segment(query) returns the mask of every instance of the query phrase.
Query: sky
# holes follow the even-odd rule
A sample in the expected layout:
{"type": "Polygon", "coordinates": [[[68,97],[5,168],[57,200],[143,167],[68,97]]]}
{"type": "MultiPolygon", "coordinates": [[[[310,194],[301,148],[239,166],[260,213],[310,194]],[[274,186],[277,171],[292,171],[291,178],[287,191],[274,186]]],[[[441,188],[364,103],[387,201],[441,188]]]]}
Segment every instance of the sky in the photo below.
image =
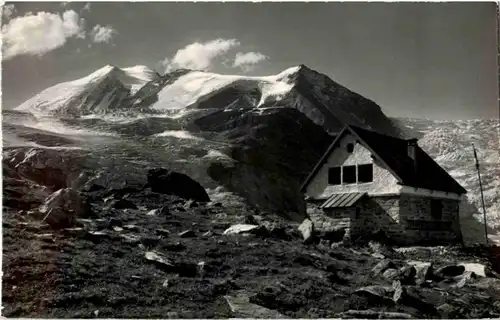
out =
{"type": "Polygon", "coordinates": [[[2,108],[13,108],[44,89],[61,82],[80,78],[107,64],[123,67],[146,65],[162,73],[184,67],[226,74],[271,75],[293,66],[304,64],[352,90],[376,102],[387,116],[444,119],[498,118],[497,15],[495,2],[417,3],[353,3],[343,2],[315,3],[205,3],[77,2],[7,2],[2,11],[2,108]]]}

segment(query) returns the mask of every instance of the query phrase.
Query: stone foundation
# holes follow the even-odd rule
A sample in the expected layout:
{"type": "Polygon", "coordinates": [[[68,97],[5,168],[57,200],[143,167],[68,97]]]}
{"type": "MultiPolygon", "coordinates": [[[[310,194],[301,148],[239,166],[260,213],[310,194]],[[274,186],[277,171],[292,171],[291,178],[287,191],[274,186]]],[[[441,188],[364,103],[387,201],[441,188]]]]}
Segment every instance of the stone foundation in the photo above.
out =
{"type": "Polygon", "coordinates": [[[308,202],[308,213],[316,229],[320,231],[329,231],[341,228],[346,230],[346,236],[353,239],[381,230],[385,232],[390,239],[396,243],[403,245],[423,243],[430,243],[434,244],[455,242],[460,240],[460,230],[457,218],[459,206],[458,200],[438,199],[442,204],[442,213],[441,220],[437,220],[431,216],[431,198],[405,194],[397,196],[375,196],[362,198],[351,208],[331,208],[323,210],[318,207],[325,201],[308,202]]]}

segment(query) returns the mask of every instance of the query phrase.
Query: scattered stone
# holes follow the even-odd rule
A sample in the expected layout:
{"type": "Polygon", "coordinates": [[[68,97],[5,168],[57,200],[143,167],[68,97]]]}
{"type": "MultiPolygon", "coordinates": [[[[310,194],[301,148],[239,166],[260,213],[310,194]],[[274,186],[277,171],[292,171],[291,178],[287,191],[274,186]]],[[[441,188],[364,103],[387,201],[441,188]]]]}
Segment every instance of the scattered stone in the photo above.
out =
{"type": "Polygon", "coordinates": [[[112,237],[109,233],[101,231],[88,231],[86,234],[87,238],[92,241],[99,241],[103,239],[111,239],[112,237]]]}
{"type": "Polygon", "coordinates": [[[160,235],[163,236],[167,237],[170,236],[170,231],[169,231],[165,229],[156,229],[155,232],[160,235]]]}
{"type": "Polygon", "coordinates": [[[462,266],[466,269],[463,271],[468,272],[472,272],[478,276],[485,277],[487,276],[487,268],[484,264],[476,263],[462,263],[458,265],[461,266],[462,266]]]}
{"type": "Polygon", "coordinates": [[[374,276],[377,276],[382,274],[385,270],[390,269],[394,269],[398,268],[396,266],[391,260],[386,259],[381,261],[378,264],[373,267],[372,272],[374,276]]]}
{"type": "Polygon", "coordinates": [[[190,199],[202,202],[208,202],[210,199],[204,188],[197,182],[188,176],[184,174],[168,170],[164,168],[156,168],[148,171],[147,176],[147,187],[151,187],[153,192],[176,195],[185,199],[190,199]]]}
{"type": "Polygon", "coordinates": [[[406,313],[394,312],[379,311],[367,310],[349,310],[339,314],[338,317],[342,318],[369,319],[412,319],[415,318],[411,315],[406,313]]]}
{"type": "Polygon", "coordinates": [[[141,238],[139,236],[132,234],[120,234],[120,237],[123,238],[124,242],[132,244],[137,244],[141,242],[141,238]]]}
{"type": "Polygon", "coordinates": [[[164,288],[168,288],[170,285],[170,281],[171,280],[167,279],[163,282],[162,287],[164,288]]]}
{"type": "Polygon", "coordinates": [[[117,200],[112,204],[113,208],[118,209],[137,209],[137,207],[134,203],[129,200],[125,199],[121,199],[117,200]]]}
{"type": "Polygon", "coordinates": [[[122,227],[115,226],[111,228],[113,229],[113,230],[117,232],[120,232],[124,230],[122,227]]]}
{"type": "Polygon", "coordinates": [[[314,226],[313,222],[309,219],[307,218],[299,225],[298,229],[301,233],[304,240],[304,243],[310,243],[315,240],[314,239],[314,226]]]}
{"type": "Polygon", "coordinates": [[[459,280],[455,286],[457,288],[461,288],[465,286],[470,280],[470,279],[474,279],[476,278],[476,274],[475,273],[471,271],[468,271],[463,274],[459,276],[457,276],[458,280],[459,280]]]}
{"type": "Polygon", "coordinates": [[[393,301],[397,303],[398,302],[403,298],[404,293],[405,293],[400,281],[394,281],[392,285],[393,291],[394,289],[393,297],[393,301]]]}
{"type": "Polygon", "coordinates": [[[258,225],[242,224],[236,224],[225,230],[223,234],[226,235],[230,235],[244,233],[248,233],[260,227],[258,225]]]}
{"type": "Polygon", "coordinates": [[[462,265],[448,265],[450,266],[445,266],[440,268],[435,271],[434,275],[441,278],[450,278],[455,277],[461,275],[465,272],[465,267],[462,265]]]}
{"type": "Polygon", "coordinates": [[[171,261],[162,254],[158,252],[154,251],[149,251],[145,253],[145,258],[149,261],[153,262],[156,265],[163,268],[170,269],[174,268],[174,265],[172,261],[171,261]]]}
{"type": "Polygon", "coordinates": [[[190,230],[186,230],[181,232],[178,234],[181,238],[189,238],[196,237],[196,233],[194,231],[190,230]]]}
{"type": "Polygon", "coordinates": [[[391,287],[384,286],[378,285],[374,285],[372,286],[366,286],[358,289],[354,291],[354,293],[364,295],[366,294],[378,297],[384,297],[384,298],[388,296],[388,294],[393,292],[393,288],[391,287]]]}
{"type": "Polygon", "coordinates": [[[443,319],[446,318],[450,318],[450,315],[456,310],[450,304],[446,303],[443,304],[437,307],[437,310],[440,314],[443,319]]]}
{"type": "Polygon", "coordinates": [[[433,276],[433,267],[432,263],[429,262],[411,261],[408,263],[413,266],[416,270],[415,282],[419,285],[426,283],[426,281],[431,280],[432,280],[433,276]]]}
{"type": "Polygon", "coordinates": [[[125,229],[131,231],[140,231],[140,228],[136,225],[132,224],[122,225],[123,229],[125,229]]]}
{"type": "Polygon", "coordinates": [[[399,278],[400,274],[400,273],[397,269],[389,268],[384,271],[382,275],[383,277],[389,280],[395,280],[399,278]]]}
{"type": "Polygon", "coordinates": [[[410,285],[415,283],[415,278],[417,274],[416,268],[414,266],[409,265],[402,267],[400,270],[400,281],[404,284],[410,285]]]}
{"type": "Polygon", "coordinates": [[[187,209],[198,207],[199,207],[199,205],[196,201],[192,200],[188,200],[184,205],[184,208],[187,209]]]}
{"type": "Polygon", "coordinates": [[[158,215],[159,211],[159,209],[154,209],[152,210],[151,210],[145,215],[150,216],[154,216],[158,215]]]}
{"type": "Polygon", "coordinates": [[[85,229],[81,227],[76,227],[74,228],[66,228],[62,230],[63,232],[71,234],[81,235],[85,234],[85,229]]]}
{"type": "Polygon", "coordinates": [[[169,319],[179,319],[180,317],[178,312],[170,311],[166,313],[166,318],[169,319]]]}
{"type": "Polygon", "coordinates": [[[214,234],[213,233],[212,231],[208,231],[202,234],[204,235],[201,236],[206,237],[210,237],[214,234]]]}
{"type": "Polygon", "coordinates": [[[280,318],[285,318],[285,316],[274,310],[269,309],[250,302],[248,295],[244,293],[240,293],[233,296],[226,295],[224,297],[232,313],[232,318],[258,318],[256,319],[273,318],[275,319],[280,318]]]}

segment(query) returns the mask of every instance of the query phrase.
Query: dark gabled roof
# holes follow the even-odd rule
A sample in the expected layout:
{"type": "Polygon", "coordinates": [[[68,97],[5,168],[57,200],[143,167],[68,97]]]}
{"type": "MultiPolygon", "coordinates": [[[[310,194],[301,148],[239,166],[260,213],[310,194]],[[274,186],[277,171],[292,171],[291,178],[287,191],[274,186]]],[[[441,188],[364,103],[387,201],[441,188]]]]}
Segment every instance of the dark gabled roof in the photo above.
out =
{"type": "Polygon", "coordinates": [[[308,185],[319,171],[344,135],[349,132],[357,137],[361,144],[371,151],[373,156],[383,163],[389,171],[393,174],[400,184],[409,186],[441,191],[461,194],[466,193],[466,190],[442,168],[424,151],[417,144],[416,149],[416,169],[412,160],[408,155],[408,140],[398,138],[386,135],[373,131],[350,125],[343,129],[315,167],[302,186],[301,190],[303,193],[308,185]]]}

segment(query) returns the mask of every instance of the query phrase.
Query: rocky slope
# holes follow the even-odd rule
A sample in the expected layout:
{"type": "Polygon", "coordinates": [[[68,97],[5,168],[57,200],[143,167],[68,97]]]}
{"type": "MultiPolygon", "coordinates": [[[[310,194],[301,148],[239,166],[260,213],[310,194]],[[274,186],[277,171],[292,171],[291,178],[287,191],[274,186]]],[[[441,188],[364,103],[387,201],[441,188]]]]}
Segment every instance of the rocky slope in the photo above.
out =
{"type": "MultiPolygon", "coordinates": [[[[233,317],[281,318],[285,317],[302,318],[335,317],[352,318],[492,318],[500,316],[500,281],[487,258],[455,248],[415,248],[393,249],[373,241],[366,245],[343,244],[329,234],[318,234],[312,242],[305,243],[296,223],[244,205],[230,196],[212,195],[209,203],[202,194],[182,194],[205,200],[195,201],[164,193],[179,193],[186,177],[164,180],[151,179],[148,172],[148,185],[143,187],[105,188],[94,184],[80,193],[66,189],[51,196],[43,206],[45,211],[4,209],[3,222],[4,242],[3,315],[9,317],[53,317],[90,318],[94,317],[189,318],[226,318],[233,317]]],[[[168,179],[156,171],[156,179],[168,179]]]]}

